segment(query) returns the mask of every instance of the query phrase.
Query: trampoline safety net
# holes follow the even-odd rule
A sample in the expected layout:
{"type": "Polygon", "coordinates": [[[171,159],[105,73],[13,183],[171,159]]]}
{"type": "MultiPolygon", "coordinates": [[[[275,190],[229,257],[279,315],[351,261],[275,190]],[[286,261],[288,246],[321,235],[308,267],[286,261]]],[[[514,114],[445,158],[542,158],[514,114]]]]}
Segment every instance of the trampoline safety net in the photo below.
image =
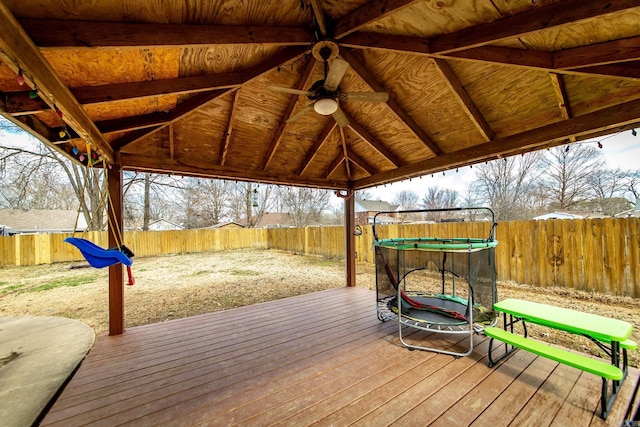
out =
{"type": "MultiPolygon", "coordinates": [[[[402,325],[438,332],[471,334],[496,323],[497,317],[492,309],[497,300],[495,254],[497,242],[494,238],[495,224],[492,211],[487,208],[456,208],[435,210],[439,212],[478,210],[486,210],[491,221],[488,237],[403,237],[379,239],[374,218],[374,240],[376,275],[377,312],[380,320],[398,319],[402,325]]],[[[472,349],[472,342],[468,351],[460,353],[408,345],[406,346],[458,355],[468,355],[472,349]]],[[[403,211],[411,213],[435,212],[434,210],[403,211]]],[[[436,223],[429,230],[439,229],[436,223]]]]}

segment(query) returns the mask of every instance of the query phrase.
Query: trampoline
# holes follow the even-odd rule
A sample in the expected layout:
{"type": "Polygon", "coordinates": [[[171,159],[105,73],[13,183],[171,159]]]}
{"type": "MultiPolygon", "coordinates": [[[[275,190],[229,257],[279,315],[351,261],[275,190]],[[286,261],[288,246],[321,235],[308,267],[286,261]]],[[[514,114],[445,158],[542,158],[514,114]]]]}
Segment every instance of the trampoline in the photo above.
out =
{"type": "MultiPolygon", "coordinates": [[[[377,317],[382,321],[393,320],[398,322],[399,338],[402,345],[411,349],[418,349],[459,356],[468,356],[473,350],[473,335],[497,323],[497,315],[493,310],[493,305],[497,300],[495,257],[495,249],[498,243],[494,238],[496,224],[491,209],[480,207],[421,210],[411,210],[396,212],[378,212],[374,217],[373,226],[376,272],[377,317]],[[457,222],[481,219],[468,226],[469,230],[488,230],[488,237],[398,237],[378,238],[382,226],[377,223],[378,215],[388,216],[393,213],[406,217],[410,215],[419,218],[453,219],[457,222]],[[408,343],[405,338],[410,328],[437,333],[469,335],[468,346],[460,351],[446,347],[430,347],[422,340],[418,343],[408,343]]],[[[445,234],[449,227],[444,222],[426,227],[445,234]]],[[[395,228],[391,226],[382,229],[391,234],[395,228]]]]}

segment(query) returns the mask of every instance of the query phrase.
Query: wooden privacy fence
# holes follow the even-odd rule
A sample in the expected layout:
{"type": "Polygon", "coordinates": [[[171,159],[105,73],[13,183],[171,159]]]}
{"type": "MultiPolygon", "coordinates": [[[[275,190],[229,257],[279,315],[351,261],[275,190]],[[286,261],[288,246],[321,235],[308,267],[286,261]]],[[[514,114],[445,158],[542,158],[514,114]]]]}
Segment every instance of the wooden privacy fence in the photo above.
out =
{"type": "MultiPolygon", "coordinates": [[[[640,243],[638,233],[640,218],[527,221],[502,222],[496,228],[496,238],[499,242],[496,252],[496,262],[499,280],[539,286],[562,286],[580,290],[640,297],[640,243]]],[[[321,227],[262,229],[227,229],[137,232],[125,232],[125,243],[139,257],[167,254],[240,249],[246,248],[263,249],[272,248],[331,258],[344,258],[344,232],[341,226],[321,227]]],[[[0,237],[0,265],[30,265],[83,260],[78,251],[70,245],[62,243],[67,234],[39,234],[0,237]]],[[[392,225],[378,227],[378,237],[488,237],[491,224],[482,222],[467,223],[448,223],[392,225]]],[[[372,227],[362,227],[363,233],[356,237],[357,261],[374,263],[372,227]]],[[[84,237],[106,248],[107,232],[92,232],[84,237]]]]}

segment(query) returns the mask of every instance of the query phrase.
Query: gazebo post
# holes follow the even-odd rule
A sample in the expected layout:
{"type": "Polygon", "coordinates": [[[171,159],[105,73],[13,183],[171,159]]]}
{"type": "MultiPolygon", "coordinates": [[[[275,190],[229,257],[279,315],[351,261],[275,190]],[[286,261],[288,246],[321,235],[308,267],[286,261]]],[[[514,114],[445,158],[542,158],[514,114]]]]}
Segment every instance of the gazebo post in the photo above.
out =
{"type": "Polygon", "coordinates": [[[356,287],[356,262],[355,239],[354,231],[355,225],[355,199],[353,191],[349,190],[347,197],[344,198],[345,237],[345,248],[346,270],[346,286],[351,287],[356,287]]]}
{"type": "MultiPolygon", "coordinates": [[[[119,164],[115,164],[107,173],[109,197],[110,197],[110,209],[106,209],[109,217],[108,234],[108,247],[115,247],[119,244],[115,236],[118,236],[119,230],[123,230],[123,175],[119,164]],[[112,228],[115,226],[119,227],[114,230],[112,228]]],[[[122,263],[117,263],[109,267],[109,335],[118,335],[124,333],[124,290],[123,267],[122,263]]]]}

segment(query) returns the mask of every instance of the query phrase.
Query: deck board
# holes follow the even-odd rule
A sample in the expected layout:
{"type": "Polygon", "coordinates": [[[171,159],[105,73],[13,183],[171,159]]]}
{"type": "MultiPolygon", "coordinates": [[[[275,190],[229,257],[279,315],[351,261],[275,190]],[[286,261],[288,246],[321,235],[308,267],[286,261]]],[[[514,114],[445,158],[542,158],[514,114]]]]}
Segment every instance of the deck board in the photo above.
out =
{"type": "MultiPolygon", "coordinates": [[[[470,356],[461,358],[421,351],[410,351],[400,346],[395,322],[378,322],[375,312],[375,292],[359,288],[340,288],[332,290],[161,323],[130,328],[121,336],[101,337],[42,422],[45,426],[104,425],[296,425],[464,425],[523,425],[535,419],[535,425],[568,424],[621,425],[639,371],[633,369],[607,421],[597,418],[600,378],[555,363],[520,350],[492,370],[487,365],[488,339],[476,335],[476,347],[470,356]]],[[[459,348],[465,347],[468,337],[408,331],[408,340],[429,340],[430,344],[459,348]]]]}

